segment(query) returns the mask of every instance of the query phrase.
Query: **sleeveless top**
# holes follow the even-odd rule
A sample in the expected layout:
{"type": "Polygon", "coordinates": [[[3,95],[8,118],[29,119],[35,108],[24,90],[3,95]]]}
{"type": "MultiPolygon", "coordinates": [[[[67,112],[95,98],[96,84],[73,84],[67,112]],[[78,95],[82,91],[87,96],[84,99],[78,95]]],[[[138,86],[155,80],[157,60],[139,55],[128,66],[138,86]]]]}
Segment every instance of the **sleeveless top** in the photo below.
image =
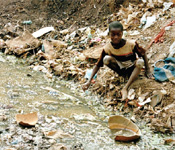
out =
{"type": "Polygon", "coordinates": [[[136,53],[134,53],[135,41],[133,40],[127,40],[124,46],[119,48],[120,49],[115,49],[112,45],[111,43],[107,43],[104,47],[104,50],[107,55],[115,57],[118,63],[119,63],[120,69],[125,68],[127,69],[128,68],[134,65],[136,60],[136,53]]]}

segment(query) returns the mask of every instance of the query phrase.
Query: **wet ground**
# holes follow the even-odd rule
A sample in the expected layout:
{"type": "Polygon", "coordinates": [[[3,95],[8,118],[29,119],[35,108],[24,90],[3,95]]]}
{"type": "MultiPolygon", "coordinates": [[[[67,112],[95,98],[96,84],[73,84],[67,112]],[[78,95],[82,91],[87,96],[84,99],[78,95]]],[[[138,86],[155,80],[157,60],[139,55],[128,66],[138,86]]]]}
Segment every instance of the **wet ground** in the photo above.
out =
{"type": "MultiPolygon", "coordinates": [[[[19,60],[14,56],[5,56],[1,52],[0,57],[0,102],[0,142],[1,146],[0,150],[6,150],[10,148],[21,150],[45,150],[49,149],[51,150],[58,149],[59,145],[62,149],[81,150],[113,150],[126,149],[134,150],[132,149],[141,150],[160,149],[164,150],[169,149],[174,149],[173,145],[164,145],[164,139],[170,138],[174,135],[166,135],[152,132],[145,124],[145,122],[136,122],[140,129],[143,135],[141,139],[137,142],[128,144],[114,141],[114,133],[108,128],[107,121],[109,116],[117,114],[119,113],[114,111],[109,107],[105,107],[102,103],[103,100],[95,96],[90,96],[90,92],[85,93],[76,85],[70,82],[60,81],[55,77],[52,79],[47,79],[44,74],[32,70],[27,67],[24,60],[19,60]],[[21,113],[28,113],[31,112],[38,112],[39,120],[36,126],[32,128],[25,128],[18,125],[15,120],[15,115],[21,113]],[[53,131],[57,131],[61,134],[58,134],[54,137],[48,137],[47,133],[53,131]]],[[[132,114],[127,115],[128,119],[132,114]]]]}

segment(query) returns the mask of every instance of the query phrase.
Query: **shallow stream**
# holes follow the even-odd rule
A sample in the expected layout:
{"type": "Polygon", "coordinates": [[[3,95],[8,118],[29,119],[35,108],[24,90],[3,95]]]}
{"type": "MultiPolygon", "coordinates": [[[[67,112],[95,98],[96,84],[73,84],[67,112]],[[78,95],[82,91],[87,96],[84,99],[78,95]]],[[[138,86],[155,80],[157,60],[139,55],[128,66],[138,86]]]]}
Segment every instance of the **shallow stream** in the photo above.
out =
{"type": "Polygon", "coordinates": [[[34,149],[39,150],[46,150],[48,149],[53,150],[58,148],[58,145],[64,146],[71,150],[117,150],[122,149],[126,150],[159,149],[175,149],[170,145],[164,145],[164,138],[173,137],[169,135],[155,134],[147,127],[146,127],[144,122],[137,123],[143,134],[142,138],[136,143],[133,142],[128,144],[114,141],[115,136],[108,127],[107,121],[110,115],[118,114],[118,112],[113,112],[112,110],[105,107],[101,104],[101,100],[96,96],[92,96],[88,93],[83,93],[81,89],[69,82],[63,81],[59,81],[55,76],[52,80],[46,78],[44,74],[40,72],[36,72],[28,68],[23,60],[19,60],[12,56],[4,56],[1,52],[0,57],[0,132],[1,138],[0,140],[1,146],[0,150],[6,150],[11,148],[22,150],[34,149]],[[15,120],[15,115],[21,113],[29,113],[32,112],[38,112],[39,120],[36,126],[32,128],[24,128],[18,125],[15,120]],[[46,137],[45,132],[61,130],[65,133],[60,136],[50,138],[46,137]]]}

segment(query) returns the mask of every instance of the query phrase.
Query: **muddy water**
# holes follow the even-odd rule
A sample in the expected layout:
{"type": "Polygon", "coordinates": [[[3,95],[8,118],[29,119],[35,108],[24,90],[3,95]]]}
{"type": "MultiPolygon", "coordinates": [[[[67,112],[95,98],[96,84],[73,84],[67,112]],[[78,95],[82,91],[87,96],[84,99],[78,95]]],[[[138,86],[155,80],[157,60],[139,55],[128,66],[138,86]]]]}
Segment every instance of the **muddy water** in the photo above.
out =
{"type": "Polygon", "coordinates": [[[137,149],[168,149],[173,147],[167,147],[163,145],[163,141],[164,135],[154,134],[146,127],[144,123],[140,123],[139,126],[143,133],[142,139],[139,142],[127,144],[114,141],[115,134],[109,130],[107,126],[108,116],[119,113],[108,110],[100,103],[99,97],[89,96],[87,93],[85,94],[72,85],[56,79],[48,80],[43,73],[33,71],[26,66],[19,60],[12,56],[5,57],[5,56],[1,54],[0,61],[0,106],[1,116],[3,112],[6,119],[1,119],[0,125],[1,143],[1,149],[14,148],[23,150],[28,149],[49,149],[57,144],[61,144],[67,147],[67,149],[78,150],[98,150],[137,149]],[[28,113],[30,112],[38,112],[39,118],[38,124],[37,124],[35,129],[25,129],[19,126],[15,121],[15,115],[18,113],[28,113]],[[67,134],[71,135],[71,137],[61,137],[50,140],[44,136],[44,131],[50,131],[60,129],[67,134]],[[71,87],[70,89],[65,86],[71,87]]]}
{"type": "Polygon", "coordinates": [[[65,117],[69,118],[73,113],[77,113],[79,114],[84,113],[88,113],[93,114],[93,112],[78,99],[72,96],[70,96],[61,92],[60,93],[51,90],[46,88],[52,87],[59,90],[61,87],[61,89],[66,87],[64,87],[59,86],[55,87],[52,83],[48,83],[45,79],[41,73],[33,72],[32,71],[28,69],[28,71],[24,66],[18,65],[10,65],[5,63],[1,63],[0,66],[1,70],[0,71],[1,76],[0,77],[0,82],[1,88],[0,99],[2,103],[10,104],[14,104],[15,108],[19,110],[22,110],[26,112],[34,111],[38,111],[42,113],[43,114],[54,114],[61,117],[65,117]],[[41,104],[46,105],[41,107],[40,106],[41,104]],[[37,110],[35,106],[39,106],[37,110]],[[50,102],[53,105],[49,105],[50,102]],[[42,108],[45,107],[45,109],[42,108]]]}

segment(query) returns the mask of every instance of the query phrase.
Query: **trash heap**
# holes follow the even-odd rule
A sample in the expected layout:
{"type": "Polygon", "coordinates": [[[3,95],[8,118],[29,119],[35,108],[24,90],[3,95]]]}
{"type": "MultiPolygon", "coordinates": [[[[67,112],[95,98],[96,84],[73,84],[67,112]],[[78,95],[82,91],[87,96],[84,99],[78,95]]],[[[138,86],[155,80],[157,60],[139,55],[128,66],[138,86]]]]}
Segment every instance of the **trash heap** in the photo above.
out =
{"type": "MultiPolygon", "coordinates": [[[[98,25],[88,26],[80,28],[74,22],[69,28],[59,31],[56,30],[52,27],[45,27],[32,33],[31,33],[25,28],[23,24],[29,28],[32,22],[27,22],[15,25],[16,24],[9,23],[1,30],[0,37],[0,45],[1,51],[8,55],[15,55],[24,59],[26,59],[31,69],[45,73],[48,78],[52,79],[54,74],[61,79],[68,80],[72,80],[82,84],[86,82],[90,75],[86,72],[91,72],[93,67],[97,61],[104,45],[110,40],[108,36],[108,24],[111,22],[116,20],[121,21],[124,27],[124,38],[137,40],[139,44],[145,48],[149,48],[147,52],[149,59],[149,63],[152,65],[160,59],[166,58],[169,54],[169,49],[172,57],[175,50],[173,46],[171,46],[174,41],[174,38],[171,33],[175,31],[172,26],[174,26],[174,15],[175,10],[174,3],[170,1],[168,3],[161,0],[156,0],[150,1],[144,0],[137,5],[130,3],[128,7],[121,6],[119,11],[104,17],[104,21],[102,26],[98,27],[98,25]]],[[[174,120],[173,122],[174,115],[171,110],[174,107],[165,108],[172,104],[173,95],[172,90],[167,88],[169,86],[174,87],[171,83],[159,84],[154,81],[146,79],[144,76],[144,67],[139,78],[139,84],[134,83],[129,92],[128,99],[125,103],[118,100],[121,98],[120,91],[128,79],[119,76],[108,68],[104,66],[99,72],[90,89],[95,93],[105,98],[104,102],[107,106],[111,105],[116,110],[124,111],[122,113],[128,113],[128,111],[134,110],[136,117],[140,116],[148,121],[148,123],[152,123],[152,127],[158,131],[166,132],[167,131],[173,131],[174,125],[174,120]],[[162,117],[165,115],[165,111],[169,111],[169,117],[162,117]],[[171,100],[168,102],[163,102],[169,99],[171,100]],[[152,82],[155,86],[151,87],[152,82]],[[157,122],[163,119],[161,123],[157,122]],[[146,85],[142,83],[147,82],[146,85]]]]}

